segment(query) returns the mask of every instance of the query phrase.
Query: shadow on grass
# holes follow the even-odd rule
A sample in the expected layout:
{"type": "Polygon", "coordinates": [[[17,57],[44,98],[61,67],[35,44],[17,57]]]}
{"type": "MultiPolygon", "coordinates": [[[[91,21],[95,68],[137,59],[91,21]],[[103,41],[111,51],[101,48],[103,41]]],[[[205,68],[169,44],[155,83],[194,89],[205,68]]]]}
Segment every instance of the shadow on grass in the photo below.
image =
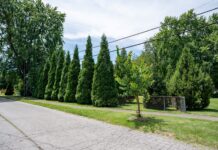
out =
{"type": "Polygon", "coordinates": [[[218,109],[214,109],[206,108],[202,110],[189,110],[189,112],[218,112],[218,109]]]}
{"type": "Polygon", "coordinates": [[[204,111],[203,112],[205,111],[210,112],[218,112],[218,109],[205,109],[200,111],[204,111]]]}
{"type": "Polygon", "coordinates": [[[143,117],[139,119],[136,118],[136,117],[132,117],[134,118],[129,119],[129,122],[133,122],[135,126],[136,129],[140,129],[146,132],[152,132],[161,131],[162,129],[161,127],[165,124],[167,124],[163,121],[165,120],[154,118],[156,117],[143,117]]]}

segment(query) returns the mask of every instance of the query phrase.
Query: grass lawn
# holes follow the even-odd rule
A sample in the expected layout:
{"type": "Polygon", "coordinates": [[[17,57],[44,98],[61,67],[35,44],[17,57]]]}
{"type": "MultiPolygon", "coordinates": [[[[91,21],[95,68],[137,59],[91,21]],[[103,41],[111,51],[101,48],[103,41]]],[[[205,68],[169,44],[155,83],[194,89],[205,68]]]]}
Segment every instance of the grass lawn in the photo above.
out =
{"type": "Polygon", "coordinates": [[[195,114],[206,115],[218,117],[218,98],[211,98],[210,101],[210,105],[206,108],[202,110],[198,111],[188,111],[188,113],[195,114]]]}
{"type": "MultiPolygon", "coordinates": [[[[177,139],[191,143],[199,144],[207,146],[218,149],[218,122],[207,121],[191,119],[173,117],[145,115],[143,116],[146,118],[144,122],[135,121],[131,121],[128,119],[134,116],[134,114],[129,112],[115,112],[105,109],[106,110],[100,109],[96,109],[95,107],[91,106],[75,104],[63,103],[52,101],[39,100],[31,98],[15,97],[7,97],[9,98],[22,101],[23,102],[41,106],[65,112],[79,115],[87,117],[117,125],[119,125],[139,130],[146,132],[152,132],[168,136],[171,136],[177,139]],[[79,107],[72,107],[72,105],[77,106],[79,107]]],[[[136,106],[131,105],[132,109],[136,106]]],[[[214,109],[212,106],[208,109],[214,109]]],[[[214,106],[216,110],[217,106],[214,106]]],[[[217,101],[214,102],[217,104],[217,101]]]]}
{"type": "MultiPolygon", "coordinates": [[[[204,110],[192,111],[188,111],[184,113],[188,114],[192,114],[205,115],[211,116],[218,117],[218,98],[211,98],[210,101],[210,105],[206,108],[204,110]]],[[[150,109],[144,108],[142,103],[142,99],[140,99],[141,105],[141,109],[142,111],[151,112],[157,112],[170,113],[174,113],[181,114],[185,112],[183,112],[178,111],[174,108],[170,108],[164,111],[165,110],[160,110],[150,109]]],[[[134,100],[132,104],[127,104],[120,106],[121,109],[132,110],[136,110],[137,108],[136,102],[134,100]]]]}

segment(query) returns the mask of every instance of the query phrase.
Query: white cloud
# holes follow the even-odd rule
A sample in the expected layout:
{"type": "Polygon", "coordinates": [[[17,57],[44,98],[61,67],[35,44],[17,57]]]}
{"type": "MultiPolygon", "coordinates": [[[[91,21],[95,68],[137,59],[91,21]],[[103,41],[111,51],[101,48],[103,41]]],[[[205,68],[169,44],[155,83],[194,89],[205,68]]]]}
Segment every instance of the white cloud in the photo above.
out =
{"type": "MultiPolygon", "coordinates": [[[[164,17],[168,15],[173,16],[177,16],[182,13],[192,8],[198,7],[198,10],[205,10],[211,8],[213,8],[215,4],[218,4],[218,0],[190,0],[188,1],[180,0],[119,0],[43,0],[43,1],[52,5],[53,6],[57,6],[60,11],[66,13],[66,20],[64,24],[64,37],[70,39],[85,38],[89,35],[97,37],[101,36],[103,32],[108,36],[112,38],[117,38],[138,32],[148,29],[155,26],[158,26],[161,21],[163,21],[164,17]]],[[[133,38],[133,40],[143,39],[147,38],[154,33],[150,33],[137,37],[133,38]]]]}

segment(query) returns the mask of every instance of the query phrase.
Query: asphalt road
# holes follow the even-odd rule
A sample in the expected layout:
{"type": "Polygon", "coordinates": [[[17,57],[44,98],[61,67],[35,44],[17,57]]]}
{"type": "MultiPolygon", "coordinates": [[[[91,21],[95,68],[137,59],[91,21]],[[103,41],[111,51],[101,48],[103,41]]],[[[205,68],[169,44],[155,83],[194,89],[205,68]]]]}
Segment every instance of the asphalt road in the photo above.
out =
{"type": "Polygon", "coordinates": [[[109,124],[91,119],[54,110],[20,102],[12,101],[0,98],[0,150],[49,150],[63,149],[64,150],[156,150],[160,149],[167,150],[185,150],[200,149],[200,147],[193,146],[176,140],[172,138],[166,137],[160,135],[140,132],[123,127],[109,124]]]}

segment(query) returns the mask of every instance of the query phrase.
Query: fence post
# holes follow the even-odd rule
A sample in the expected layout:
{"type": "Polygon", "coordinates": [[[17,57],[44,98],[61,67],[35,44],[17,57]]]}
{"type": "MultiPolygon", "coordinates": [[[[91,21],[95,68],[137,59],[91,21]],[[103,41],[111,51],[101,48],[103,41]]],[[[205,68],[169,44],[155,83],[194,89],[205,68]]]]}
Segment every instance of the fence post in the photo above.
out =
{"type": "Polygon", "coordinates": [[[180,100],[180,111],[185,112],[186,110],[186,108],[185,97],[182,97],[181,95],[180,100]]]}

